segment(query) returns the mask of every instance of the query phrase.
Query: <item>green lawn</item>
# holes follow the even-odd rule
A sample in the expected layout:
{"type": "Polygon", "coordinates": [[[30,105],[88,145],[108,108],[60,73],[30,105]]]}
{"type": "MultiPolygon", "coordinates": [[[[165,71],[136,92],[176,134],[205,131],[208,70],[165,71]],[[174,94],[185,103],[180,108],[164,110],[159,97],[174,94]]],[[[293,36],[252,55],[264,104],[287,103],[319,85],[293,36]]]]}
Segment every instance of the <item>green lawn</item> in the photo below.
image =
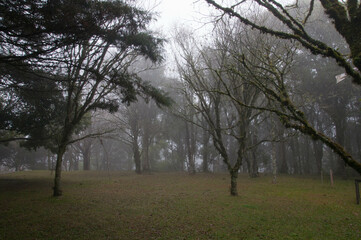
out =
{"type": "Polygon", "coordinates": [[[254,180],[242,175],[239,179],[239,197],[229,197],[229,176],[220,174],[199,174],[195,176],[184,174],[156,174],[140,176],[131,173],[111,172],[72,172],[63,174],[63,184],[64,196],[57,198],[51,197],[52,177],[49,172],[34,171],[0,175],[0,239],[93,239],[238,239],[361,239],[361,205],[355,205],[354,181],[336,180],[333,188],[326,182],[322,185],[319,179],[280,176],[278,184],[272,184],[271,177],[263,177],[254,180]]]}

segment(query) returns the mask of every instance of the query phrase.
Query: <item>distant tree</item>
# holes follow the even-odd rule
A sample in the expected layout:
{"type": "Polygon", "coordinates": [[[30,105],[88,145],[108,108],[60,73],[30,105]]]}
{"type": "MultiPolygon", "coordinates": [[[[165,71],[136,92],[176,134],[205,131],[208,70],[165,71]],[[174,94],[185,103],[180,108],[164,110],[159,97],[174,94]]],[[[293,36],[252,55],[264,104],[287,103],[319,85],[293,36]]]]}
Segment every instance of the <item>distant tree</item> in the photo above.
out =
{"type": "MultiPolygon", "coordinates": [[[[160,105],[161,101],[155,101],[148,96],[143,94],[141,94],[137,100],[127,105],[122,106],[117,113],[112,114],[109,120],[111,124],[113,124],[117,130],[117,135],[113,135],[114,138],[127,145],[132,149],[135,167],[135,171],[137,174],[146,173],[152,171],[152,164],[159,159],[153,159],[153,151],[152,147],[157,144],[156,141],[157,137],[161,135],[162,107],[160,105]]],[[[151,82],[155,84],[160,88],[163,88],[162,82],[164,79],[164,72],[162,68],[152,68],[147,61],[139,61],[132,67],[139,72],[139,76],[143,81],[148,83],[151,82]]],[[[171,98],[167,94],[163,94],[163,105],[169,106],[172,102],[171,98]]]]}
{"type": "Polygon", "coordinates": [[[22,147],[18,142],[12,142],[5,145],[1,144],[0,147],[0,165],[4,166],[11,170],[18,171],[29,169],[46,169],[47,153],[44,149],[39,149],[36,151],[31,151],[27,149],[22,147]]]}

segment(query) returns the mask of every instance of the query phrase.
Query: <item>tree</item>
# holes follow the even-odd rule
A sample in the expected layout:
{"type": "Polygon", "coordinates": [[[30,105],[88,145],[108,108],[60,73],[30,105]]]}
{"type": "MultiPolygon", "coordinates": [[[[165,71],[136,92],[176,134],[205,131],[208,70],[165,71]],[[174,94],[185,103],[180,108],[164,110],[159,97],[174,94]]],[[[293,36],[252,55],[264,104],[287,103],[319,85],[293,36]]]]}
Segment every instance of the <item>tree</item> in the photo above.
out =
{"type": "MultiPolygon", "coordinates": [[[[26,67],[39,70],[46,73],[46,79],[52,83],[62,102],[62,108],[54,109],[54,112],[59,111],[63,121],[45,125],[54,127],[56,131],[55,137],[51,139],[56,147],[57,159],[54,186],[54,196],[62,195],[60,183],[63,156],[68,145],[76,141],[72,136],[76,129],[87,114],[97,109],[103,109],[113,112],[117,110],[119,103],[129,103],[135,100],[138,93],[153,97],[160,103],[164,103],[161,92],[147,83],[143,83],[137,76],[130,71],[129,67],[140,54],[154,62],[161,61],[160,48],[163,41],[153,36],[151,32],[147,31],[147,25],[152,18],[150,13],[132,6],[122,1],[80,1],[87,8],[79,8],[76,4],[72,10],[70,1],[50,1],[52,9],[62,8],[64,3],[68,3],[66,10],[72,12],[82,23],[92,25],[93,29],[87,33],[81,40],[71,44],[63,45],[55,50],[45,51],[45,55],[36,59],[34,64],[30,59],[26,67]],[[113,94],[118,90],[121,94],[121,100],[113,94]]],[[[42,1],[36,3],[44,8],[49,6],[42,1]]],[[[17,80],[11,76],[3,81],[10,82],[17,80]]],[[[22,7],[26,10],[30,4],[26,1],[22,7]]],[[[7,50],[10,55],[11,51],[6,44],[3,49],[7,50]]],[[[30,32],[37,31],[31,27],[30,32]]],[[[25,110],[17,107],[17,111],[25,110]]],[[[15,97],[20,98],[21,94],[15,97]]],[[[34,111],[38,114],[42,112],[34,111]]],[[[33,76],[34,71],[30,72],[33,76]]],[[[40,53],[35,55],[40,56],[40,53]]]]}
{"type": "Polygon", "coordinates": [[[0,145],[0,165],[4,166],[11,170],[18,171],[29,169],[46,169],[46,165],[47,153],[43,148],[36,151],[30,151],[22,147],[19,142],[12,142],[5,145],[0,145]]]}
{"type": "MultiPolygon", "coordinates": [[[[257,111],[251,108],[246,107],[238,102],[244,102],[251,106],[258,101],[259,90],[245,81],[248,76],[241,75],[243,70],[240,64],[232,58],[238,56],[239,52],[239,45],[235,42],[232,34],[240,33],[225,24],[218,28],[215,35],[215,40],[212,46],[202,48],[198,47],[194,39],[191,39],[189,43],[179,37],[178,42],[181,48],[181,54],[184,65],[179,60],[178,65],[181,78],[185,85],[185,96],[189,105],[194,109],[188,121],[196,123],[193,119],[196,114],[201,115],[203,119],[207,122],[207,129],[212,137],[212,142],[220,155],[231,177],[230,194],[234,196],[238,195],[237,188],[237,180],[239,171],[248,149],[247,144],[250,138],[248,129],[252,120],[255,116],[257,111]],[[235,159],[231,158],[231,138],[235,141],[236,154],[235,159]]],[[[197,124],[201,127],[203,124],[197,124]]]]}
{"type": "Polygon", "coordinates": [[[67,145],[72,142],[71,136],[74,131],[76,126],[88,112],[98,109],[106,109],[112,112],[116,111],[120,102],[127,103],[134,101],[137,95],[142,93],[153,97],[160,102],[163,100],[156,94],[156,89],[148,85],[142,84],[141,80],[135,75],[129,72],[129,67],[138,55],[142,54],[154,61],[159,61],[160,57],[159,52],[159,45],[162,41],[154,37],[148,33],[142,32],[146,27],[147,22],[151,19],[147,12],[129,6],[121,2],[112,2],[112,4],[104,6],[112,14],[110,19],[104,23],[111,31],[113,35],[107,36],[104,38],[94,37],[87,40],[87,41],[68,49],[66,53],[66,61],[64,66],[66,71],[62,74],[60,82],[66,97],[66,109],[65,120],[61,128],[62,130],[58,141],[57,162],[54,189],[54,196],[61,196],[60,184],[62,155],[64,154],[67,145]],[[110,95],[116,91],[121,91],[121,98],[119,103],[115,95],[110,95]]]}
{"type": "MultiPolygon", "coordinates": [[[[270,53],[260,53],[259,58],[261,62],[257,64],[243,57],[237,59],[243,65],[246,72],[252,76],[251,83],[258,87],[265,97],[271,104],[272,107],[261,107],[249,106],[260,110],[269,111],[277,115],[282,123],[287,128],[291,128],[322,142],[329,147],[348,165],[361,174],[361,164],[357,161],[347,152],[345,148],[330,137],[319,131],[311,125],[306,116],[292,99],[292,93],[290,89],[289,81],[286,69],[283,64],[279,65],[277,58],[270,58],[270,54],[278,56],[289,56],[288,62],[292,63],[295,50],[291,48],[285,52],[280,54],[273,52],[277,48],[270,48],[270,53]],[[270,75],[265,75],[264,70],[270,75]]],[[[340,66],[344,68],[348,74],[352,76],[354,83],[360,84],[360,75],[358,71],[353,69],[344,57],[336,50],[327,46],[326,44],[310,37],[304,29],[303,25],[299,22],[280,4],[275,1],[261,1],[256,0],[256,2],[267,9],[278,19],[288,27],[291,33],[274,30],[260,25],[248,19],[243,17],[233,8],[225,8],[221,6],[213,1],[205,0],[225,13],[234,16],[246,25],[251,27],[264,33],[269,33],[277,37],[285,39],[292,39],[298,41],[305,47],[315,53],[334,58],[340,66]]],[[[357,60],[354,52],[353,59],[356,66],[357,60]]],[[[310,8],[309,15],[312,13],[313,5],[312,3],[310,8]]],[[[303,21],[307,24],[308,14],[303,21]]],[[[240,102],[241,104],[248,105],[240,102]]],[[[234,7],[242,3],[241,2],[234,7]]]]}
{"type": "Polygon", "coordinates": [[[361,44],[359,40],[361,33],[361,28],[359,23],[361,19],[361,3],[354,0],[341,1],[335,0],[320,0],[320,1],[325,12],[332,21],[336,30],[344,37],[349,47],[350,51],[349,55],[356,69],[349,63],[348,59],[343,53],[321,41],[313,37],[306,29],[307,24],[312,24],[308,21],[311,17],[316,4],[314,0],[304,3],[297,0],[291,4],[273,0],[253,0],[261,9],[268,11],[273,16],[275,20],[283,24],[287,29],[281,30],[263,25],[243,13],[243,8],[247,1],[234,1],[233,5],[224,6],[213,0],[204,0],[213,6],[224,14],[234,17],[244,24],[260,31],[277,37],[283,39],[298,41],[304,47],[312,52],[312,53],[332,58],[352,77],[355,84],[361,85],[361,44]],[[298,10],[302,10],[305,14],[296,17],[298,10]]]}
{"type": "MultiPolygon", "coordinates": [[[[110,1],[97,1],[79,0],[75,1],[67,0],[50,0],[46,1],[38,0],[10,0],[8,1],[0,1],[0,29],[1,33],[0,40],[1,45],[0,54],[0,61],[2,67],[25,66],[32,68],[40,65],[49,54],[62,48],[76,44],[95,36],[102,37],[113,35],[113,30],[108,28],[103,24],[109,20],[115,12],[116,8],[112,9],[113,3],[110,1]]],[[[133,10],[124,8],[124,12],[133,10]]],[[[117,0],[117,4],[122,2],[117,0]]]]}

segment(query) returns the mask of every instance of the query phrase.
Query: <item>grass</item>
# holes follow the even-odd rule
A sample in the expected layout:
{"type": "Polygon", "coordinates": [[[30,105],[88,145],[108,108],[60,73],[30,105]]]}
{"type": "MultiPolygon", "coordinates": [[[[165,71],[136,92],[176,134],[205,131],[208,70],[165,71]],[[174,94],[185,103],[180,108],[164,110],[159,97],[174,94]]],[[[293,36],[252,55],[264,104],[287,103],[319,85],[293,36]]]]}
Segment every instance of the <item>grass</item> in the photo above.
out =
{"type": "Polygon", "coordinates": [[[140,176],[131,173],[111,172],[110,174],[102,172],[72,172],[63,174],[63,184],[64,196],[57,198],[51,197],[52,177],[49,172],[35,171],[0,175],[0,239],[128,239],[282,239],[361,239],[361,205],[355,205],[354,185],[353,181],[336,180],[333,188],[327,183],[323,184],[317,179],[283,176],[278,178],[278,184],[272,184],[271,177],[263,177],[256,179],[251,179],[246,176],[240,176],[238,183],[239,197],[231,197],[228,192],[229,176],[221,174],[199,174],[195,176],[189,176],[185,174],[156,174],[140,176]]]}

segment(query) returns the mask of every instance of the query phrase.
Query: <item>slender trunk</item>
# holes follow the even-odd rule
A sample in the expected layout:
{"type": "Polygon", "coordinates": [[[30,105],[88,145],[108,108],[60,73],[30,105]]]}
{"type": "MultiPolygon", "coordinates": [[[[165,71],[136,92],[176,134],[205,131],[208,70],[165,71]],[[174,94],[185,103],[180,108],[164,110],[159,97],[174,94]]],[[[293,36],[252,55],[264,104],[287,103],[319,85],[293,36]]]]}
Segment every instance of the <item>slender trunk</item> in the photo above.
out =
{"type": "Polygon", "coordinates": [[[313,141],[314,157],[315,155],[317,169],[317,173],[320,174],[322,173],[322,166],[323,150],[323,146],[322,142],[318,141],[313,141]]]}
{"type": "Polygon", "coordinates": [[[247,162],[247,166],[249,170],[249,175],[251,178],[255,178],[259,177],[258,169],[258,165],[257,160],[256,158],[252,156],[252,157],[249,158],[247,162]]]}
{"type": "Polygon", "coordinates": [[[132,147],[134,160],[135,166],[135,171],[137,174],[141,174],[141,163],[139,146],[138,141],[139,136],[140,132],[139,125],[139,117],[137,112],[135,108],[134,110],[128,112],[129,116],[129,119],[128,119],[132,136],[132,147]]]}
{"type": "Polygon", "coordinates": [[[279,148],[280,164],[280,173],[287,174],[288,172],[288,168],[286,156],[286,149],[285,142],[283,139],[279,144],[279,148]]]}
{"type": "Polygon", "coordinates": [[[246,163],[249,176],[250,177],[252,178],[253,176],[253,169],[250,157],[248,156],[244,158],[244,160],[246,163]]]}
{"type": "Polygon", "coordinates": [[[135,166],[136,167],[135,171],[137,174],[141,174],[141,162],[139,148],[138,143],[134,141],[133,144],[133,150],[135,166]]]}
{"type": "Polygon", "coordinates": [[[87,171],[90,170],[90,148],[88,148],[86,147],[83,152],[83,170],[87,171]]]}
{"type": "Polygon", "coordinates": [[[275,143],[272,143],[272,148],[271,152],[272,151],[271,155],[272,163],[272,170],[273,178],[272,183],[276,184],[277,182],[277,167],[276,152],[275,143]]]}
{"type": "Polygon", "coordinates": [[[47,156],[47,160],[48,170],[52,170],[52,162],[51,155],[50,151],[48,151],[47,156]]]}
{"type": "Polygon", "coordinates": [[[185,122],[185,128],[186,136],[185,134],[186,140],[186,144],[188,159],[189,168],[188,170],[190,174],[194,174],[196,173],[195,166],[195,161],[194,157],[195,154],[193,146],[195,140],[193,134],[193,125],[191,125],[191,130],[188,123],[189,122],[185,122]]]}
{"type": "Polygon", "coordinates": [[[145,147],[144,145],[143,152],[143,159],[142,164],[143,168],[143,172],[145,172],[149,173],[150,171],[150,166],[149,151],[149,147],[147,144],[145,147]]]}
{"type": "Polygon", "coordinates": [[[175,139],[177,147],[176,153],[177,155],[178,170],[180,171],[184,171],[185,169],[185,162],[186,156],[184,146],[182,139],[184,139],[184,137],[180,134],[179,133],[177,139],[175,139]]]}
{"type": "Polygon", "coordinates": [[[303,164],[304,171],[302,171],[306,174],[310,174],[311,173],[310,158],[310,153],[309,149],[311,148],[310,142],[310,138],[306,137],[305,139],[304,137],[304,146],[303,144],[304,152],[304,166],[303,164]]]}
{"type": "Polygon", "coordinates": [[[203,157],[202,168],[203,168],[203,172],[209,172],[208,165],[209,159],[209,151],[208,144],[210,136],[208,132],[205,130],[203,130],[203,149],[202,153],[203,157]]]}
{"type": "Polygon", "coordinates": [[[72,154],[71,156],[70,154],[69,159],[68,171],[70,171],[74,170],[74,160],[72,154]]]}
{"type": "Polygon", "coordinates": [[[150,171],[150,164],[149,153],[150,137],[149,130],[150,126],[145,126],[144,131],[144,132],[143,136],[142,141],[143,139],[142,144],[143,142],[142,147],[143,151],[142,152],[142,162],[143,172],[145,172],[149,173],[150,171]]]}
{"type": "Polygon", "coordinates": [[[257,158],[256,156],[256,152],[254,151],[252,151],[252,159],[253,163],[252,165],[253,171],[253,175],[252,177],[254,178],[259,177],[258,166],[257,158]]]}
{"type": "MultiPolygon", "coordinates": [[[[345,146],[345,137],[344,139],[345,131],[345,124],[343,120],[342,118],[341,120],[342,115],[340,118],[335,121],[336,133],[336,139],[337,143],[341,146],[345,146]]],[[[343,162],[340,156],[337,161],[337,167],[336,174],[343,177],[344,178],[346,178],[346,170],[344,160],[343,162]]]]}
{"type": "Polygon", "coordinates": [[[75,171],[79,170],[79,162],[78,157],[75,157],[74,161],[74,165],[73,168],[74,166],[73,170],[75,171]]]}
{"type": "Polygon", "coordinates": [[[62,146],[60,146],[57,153],[57,158],[55,171],[55,175],[53,191],[53,195],[54,197],[61,196],[62,194],[61,184],[61,180],[62,164],[63,156],[66,150],[66,146],[64,145],[62,146]]]}

